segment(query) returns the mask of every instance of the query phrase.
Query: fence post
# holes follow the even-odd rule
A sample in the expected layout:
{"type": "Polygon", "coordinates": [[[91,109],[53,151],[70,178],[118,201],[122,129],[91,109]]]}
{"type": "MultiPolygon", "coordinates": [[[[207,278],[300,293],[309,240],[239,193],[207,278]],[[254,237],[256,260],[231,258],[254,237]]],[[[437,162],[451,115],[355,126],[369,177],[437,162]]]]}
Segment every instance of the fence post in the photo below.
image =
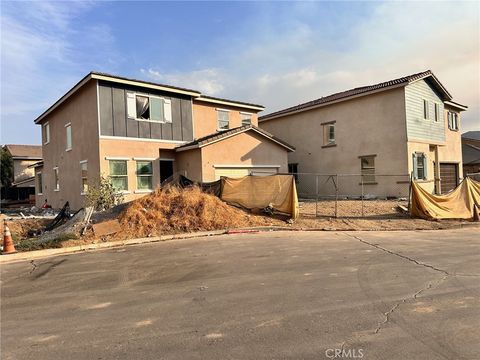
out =
{"type": "Polygon", "coordinates": [[[338,204],[338,174],[336,174],[335,189],[335,218],[339,217],[338,216],[338,208],[337,210],[338,204]]]}
{"type": "Polygon", "coordinates": [[[319,216],[318,215],[318,207],[319,191],[319,182],[318,175],[316,175],[316,196],[315,213],[315,217],[319,216]]]}
{"type": "Polygon", "coordinates": [[[362,205],[361,209],[362,219],[364,216],[364,186],[363,177],[361,174],[361,207],[362,205]]]}

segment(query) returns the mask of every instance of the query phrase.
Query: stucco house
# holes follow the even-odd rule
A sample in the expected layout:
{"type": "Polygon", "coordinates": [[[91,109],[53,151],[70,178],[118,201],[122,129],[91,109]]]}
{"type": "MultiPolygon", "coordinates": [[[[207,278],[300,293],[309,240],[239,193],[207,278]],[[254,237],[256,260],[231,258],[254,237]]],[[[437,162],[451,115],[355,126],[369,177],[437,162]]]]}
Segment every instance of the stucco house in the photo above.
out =
{"type": "Polygon", "coordinates": [[[31,166],[42,160],[42,147],[38,145],[7,144],[2,147],[9,153],[12,158],[13,164],[13,177],[11,180],[11,186],[8,190],[2,188],[2,199],[15,200],[28,200],[30,195],[35,195],[35,187],[34,170],[31,166]]]}
{"type": "Polygon", "coordinates": [[[222,176],[242,176],[261,169],[262,174],[287,171],[288,152],[294,151],[293,147],[257,127],[258,123],[257,113],[265,109],[260,105],[211,97],[194,90],[95,72],[90,72],[34,121],[42,127],[43,164],[36,167],[37,179],[37,205],[41,205],[46,199],[54,207],[60,207],[68,200],[72,208],[77,209],[83,206],[88,187],[97,182],[101,174],[109,177],[116,188],[124,194],[124,198],[128,201],[150,192],[168,178],[179,173],[197,181],[213,181],[222,176]]]}
{"type": "MultiPolygon", "coordinates": [[[[405,196],[409,186],[400,187],[398,184],[408,182],[409,173],[433,192],[444,193],[455,187],[463,176],[460,130],[460,113],[468,107],[452,101],[452,96],[432,72],[428,70],[423,72],[376,84],[356,88],[327,96],[259,117],[259,126],[296,147],[296,151],[289,154],[289,171],[304,173],[339,174],[357,174],[364,180],[365,192],[371,194],[384,194],[392,196],[405,196]],[[396,177],[381,177],[376,175],[405,175],[402,181],[396,177]]],[[[358,179],[345,193],[358,194],[358,179]]],[[[297,187],[302,191],[301,180],[297,187]]]]}

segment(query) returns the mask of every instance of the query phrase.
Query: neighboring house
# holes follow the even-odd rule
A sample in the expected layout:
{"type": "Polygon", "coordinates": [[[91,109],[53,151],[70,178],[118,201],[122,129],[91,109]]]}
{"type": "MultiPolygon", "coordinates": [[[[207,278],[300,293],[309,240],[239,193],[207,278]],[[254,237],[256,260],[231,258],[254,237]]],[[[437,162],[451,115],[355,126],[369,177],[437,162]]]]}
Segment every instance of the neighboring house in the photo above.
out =
{"type": "MultiPolygon", "coordinates": [[[[296,147],[296,152],[289,155],[289,170],[301,173],[339,174],[363,174],[365,186],[365,193],[392,196],[405,196],[399,193],[400,186],[411,173],[415,179],[425,182],[425,186],[432,192],[444,193],[455,187],[462,177],[462,159],[460,135],[460,113],[468,107],[452,101],[452,96],[431,71],[420,73],[381,83],[357,88],[327,96],[266,115],[259,118],[259,126],[296,147]],[[397,177],[383,178],[374,174],[397,175],[405,174],[402,181],[397,177]]],[[[358,181],[347,189],[341,189],[346,194],[359,194],[358,181]]],[[[408,187],[403,186],[402,192],[408,191],[408,187]]],[[[301,180],[298,186],[302,192],[301,180]]]]}
{"type": "MultiPolygon", "coordinates": [[[[480,131],[470,131],[462,134],[462,146],[463,166],[463,170],[464,174],[480,174],[480,131]]],[[[475,179],[479,180],[480,176],[476,175],[475,179]]]]}
{"type": "Polygon", "coordinates": [[[34,121],[42,127],[44,162],[36,167],[38,192],[36,205],[41,205],[46,198],[51,206],[59,208],[68,200],[74,209],[84,206],[84,199],[89,187],[98,182],[100,174],[110,177],[115,187],[124,194],[127,201],[131,200],[151,191],[178,172],[196,181],[213,181],[224,175],[233,176],[245,175],[252,172],[273,173],[287,171],[287,152],[294,151],[293,147],[279,140],[263,130],[257,128],[258,120],[257,113],[265,108],[259,105],[204,96],[198,91],[121,77],[95,72],[91,72],[34,121]]]}
{"type": "Polygon", "coordinates": [[[28,200],[30,195],[35,195],[35,188],[34,169],[30,166],[35,163],[42,160],[42,147],[38,145],[27,145],[7,144],[2,147],[11,155],[13,162],[13,177],[11,180],[11,187],[8,189],[2,189],[2,199],[11,200],[28,200]]]}

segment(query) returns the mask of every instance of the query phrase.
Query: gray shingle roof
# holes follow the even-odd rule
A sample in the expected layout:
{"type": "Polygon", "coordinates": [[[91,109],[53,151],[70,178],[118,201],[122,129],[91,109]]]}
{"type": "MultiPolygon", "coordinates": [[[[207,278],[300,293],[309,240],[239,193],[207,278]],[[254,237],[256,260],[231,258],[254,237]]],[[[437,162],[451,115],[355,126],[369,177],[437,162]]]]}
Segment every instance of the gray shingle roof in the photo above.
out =
{"type": "Polygon", "coordinates": [[[314,106],[321,105],[340,100],[346,100],[351,97],[364,94],[376,90],[386,90],[389,88],[401,85],[407,85],[412,82],[423,78],[430,77],[432,78],[434,83],[444,94],[446,99],[451,99],[451,96],[445,88],[435,76],[430,69],[426,71],[410,75],[380,83],[372,85],[364,86],[336,93],[311,101],[297,105],[278,111],[259,117],[259,121],[266,120],[270,118],[275,117],[293,112],[307,109],[314,106]]]}
{"type": "Polygon", "coordinates": [[[463,137],[461,138],[469,139],[480,140],[480,131],[469,131],[461,135],[463,137]]]}
{"type": "Polygon", "coordinates": [[[30,145],[10,144],[6,144],[5,147],[10,153],[12,157],[17,158],[21,158],[37,160],[42,160],[42,146],[38,145],[30,145]]]}

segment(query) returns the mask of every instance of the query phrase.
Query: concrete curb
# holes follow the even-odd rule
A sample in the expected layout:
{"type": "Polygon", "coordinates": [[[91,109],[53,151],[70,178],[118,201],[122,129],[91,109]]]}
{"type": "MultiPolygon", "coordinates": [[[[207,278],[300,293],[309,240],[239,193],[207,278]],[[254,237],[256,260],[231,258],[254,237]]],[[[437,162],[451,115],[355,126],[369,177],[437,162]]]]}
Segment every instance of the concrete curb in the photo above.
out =
{"type": "Polygon", "coordinates": [[[408,230],[402,229],[370,230],[343,229],[325,228],[307,228],[275,227],[259,227],[240,229],[223,230],[200,232],[176,234],[153,237],[130,239],[118,241],[113,241],[101,243],[81,245],[63,248],[58,248],[21,252],[5,255],[0,255],[0,264],[4,264],[61,255],[70,254],[100,249],[104,249],[157,242],[195,238],[200,237],[204,237],[233,234],[249,234],[262,232],[285,231],[306,231],[310,232],[315,231],[323,232],[328,231],[431,231],[454,230],[463,228],[476,227],[480,228],[480,222],[461,224],[443,229],[412,229],[408,230]]]}

